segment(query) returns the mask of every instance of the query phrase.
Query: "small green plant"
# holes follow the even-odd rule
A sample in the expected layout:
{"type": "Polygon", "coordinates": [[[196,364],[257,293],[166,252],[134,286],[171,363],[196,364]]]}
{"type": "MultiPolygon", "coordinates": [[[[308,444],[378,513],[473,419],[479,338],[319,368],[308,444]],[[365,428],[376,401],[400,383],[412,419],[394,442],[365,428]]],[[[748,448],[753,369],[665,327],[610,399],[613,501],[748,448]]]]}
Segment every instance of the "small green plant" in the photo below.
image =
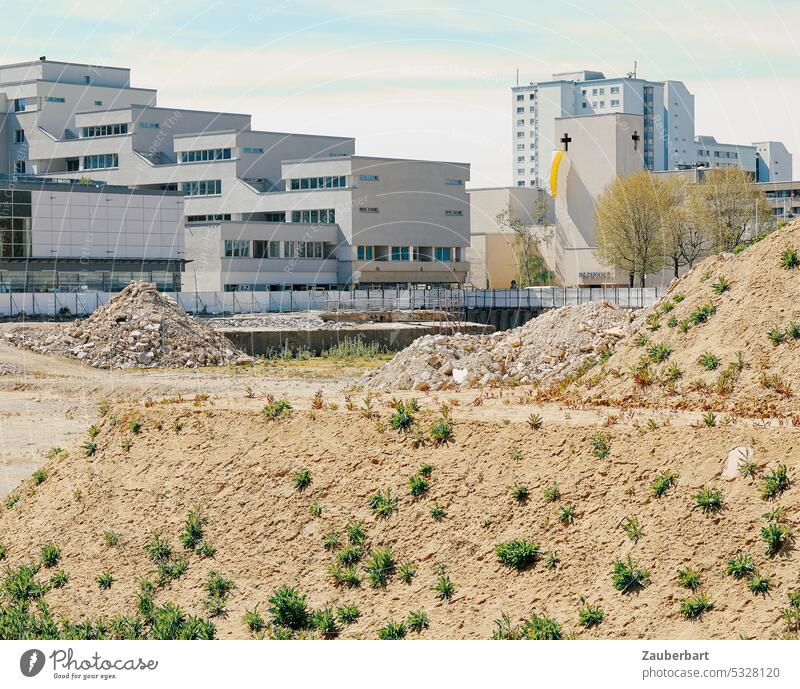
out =
{"type": "Polygon", "coordinates": [[[447,512],[442,506],[437,503],[431,506],[430,511],[431,516],[434,521],[441,521],[447,516],[447,512]]]}
{"type": "Polygon", "coordinates": [[[790,249],[786,249],[781,255],[781,266],[788,270],[796,268],[800,263],[800,259],[796,250],[790,249]]]}
{"type": "Polygon", "coordinates": [[[705,427],[715,427],[717,424],[717,417],[713,412],[709,411],[702,416],[702,422],[705,427]]]}
{"type": "Polygon", "coordinates": [[[320,635],[324,639],[332,639],[338,636],[340,630],[333,608],[326,607],[315,611],[311,614],[311,625],[320,635]]]}
{"type": "Polygon", "coordinates": [[[777,327],[773,327],[768,334],[768,338],[773,345],[773,346],[777,346],[783,342],[786,336],[786,332],[777,327]]]}
{"type": "Polygon", "coordinates": [[[584,600],[582,600],[583,606],[579,611],[579,624],[588,629],[601,623],[604,618],[604,613],[602,609],[596,606],[589,604],[584,600]]]}
{"type": "Polygon", "coordinates": [[[99,435],[101,431],[100,430],[96,425],[92,425],[87,429],[87,433],[91,439],[95,438],[99,435]]]}
{"type": "Polygon", "coordinates": [[[361,584],[361,580],[359,576],[358,571],[354,565],[346,566],[336,563],[329,568],[328,573],[336,586],[346,586],[352,588],[358,588],[361,584]]]}
{"type": "Polygon", "coordinates": [[[698,362],[700,366],[709,371],[717,369],[720,365],[721,361],[719,357],[710,352],[705,352],[699,357],[698,362]]]}
{"type": "Polygon", "coordinates": [[[14,508],[21,498],[21,495],[18,493],[11,493],[7,498],[4,503],[5,509],[10,510],[14,508]]]}
{"type": "Polygon", "coordinates": [[[528,418],[527,423],[530,428],[534,430],[540,430],[543,425],[543,420],[541,416],[537,414],[532,413],[528,418]]]}
{"type": "Polygon", "coordinates": [[[265,629],[266,623],[257,606],[254,609],[245,611],[242,619],[243,623],[251,633],[257,633],[265,629]]]}
{"type": "Polygon", "coordinates": [[[164,587],[173,581],[181,577],[188,569],[188,560],[184,557],[175,558],[160,562],[156,565],[157,579],[157,586],[164,587]]]}
{"type": "Polygon", "coordinates": [[[191,550],[195,550],[198,545],[203,539],[204,529],[207,519],[198,512],[194,511],[190,511],[185,522],[184,528],[180,535],[179,539],[185,548],[191,550]]]}
{"type": "Polygon", "coordinates": [[[49,449],[46,455],[48,459],[52,459],[56,457],[63,452],[62,448],[56,446],[49,449]]]}
{"type": "Polygon", "coordinates": [[[132,448],[132,443],[130,440],[126,439],[120,443],[120,447],[123,451],[127,453],[130,452],[131,446],[132,448]]]}
{"type": "Polygon", "coordinates": [[[656,363],[660,363],[666,360],[670,355],[672,351],[668,345],[661,343],[663,344],[654,344],[649,347],[647,351],[651,362],[656,363]]]}
{"type": "Polygon", "coordinates": [[[677,317],[673,314],[668,318],[667,322],[667,326],[671,328],[674,328],[678,326],[678,321],[677,317]]]}
{"type": "Polygon", "coordinates": [[[738,465],[738,473],[743,478],[753,478],[757,475],[759,467],[757,463],[750,459],[749,460],[745,454],[740,454],[738,465]]]}
{"type": "Polygon", "coordinates": [[[324,550],[334,550],[338,548],[341,544],[341,534],[338,532],[329,532],[323,536],[322,542],[324,550]]]}
{"type": "Polygon", "coordinates": [[[769,592],[771,585],[769,580],[765,577],[757,572],[755,572],[748,581],[747,586],[749,591],[755,595],[764,595],[769,592]]]}
{"type": "Polygon", "coordinates": [[[790,322],[786,329],[786,334],[787,338],[796,340],[800,338],[800,325],[794,322],[790,322]]]}
{"type": "Polygon", "coordinates": [[[305,596],[296,589],[288,586],[283,586],[275,590],[269,601],[269,610],[272,621],[277,626],[295,630],[302,629],[308,625],[309,617],[305,596]]]}
{"type": "Polygon", "coordinates": [[[398,569],[398,575],[401,581],[407,584],[410,584],[416,575],[416,568],[412,564],[408,563],[402,563],[398,569]]]}
{"type": "Polygon", "coordinates": [[[453,438],[453,431],[451,422],[448,417],[443,416],[433,423],[430,428],[430,435],[435,444],[440,445],[449,443],[453,438]]]}
{"type": "Polygon", "coordinates": [[[635,588],[643,588],[649,581],[649,574],[647,570],[629,556],[626,561],[616,560],[613,565],[611,574],[612,580],[612,584],[616,590],[624,593],[635,588]]]}
{"type": "Polygon", "coordinates": [[[637,517],[632,517],[630,518],[626,517],[620,526],[625,532],[629,539],[635,543],[644,535],[644,530],[637,517]]]}
{"type": "Polygon", "coordinates": [[[424,494],[429,489],[429,481],[418,473],[409,478],[409,485],[412,496],[418,497],[424,494]]]}
{"type": "Polygon", "coordinates": [[[670,382],[674,382],[682,378],[684,374],[684,372],[677,363],[673,362],[663,370],[663,377],[665,381],[670,382]]]}
{"type": "Polygon", "coordinates": [[[539,555],[540,550],[540,546],[527,540],[514,540],[508,542],[497,544],[495,550],[497,556],[500,563],[511,568],[521,571],[529,567],[535,563],[539,555]]]}
{"type": "Polygon", "coordinates": [[[689,330],[690,326],[690,322],[688,319],[679,322],[678,327],[679,331],[683,334],[687,333],[689,330]]]}
{"type": "Polygon", "coordinates": [[[353,624],[360,618],[360,611],[357,605],[353,603],[340,606],[337,610],[337,616],[342,624],[353,624]]]}
{"type": "Polygon", "coordinates": [[[429,627],[429,618],[427,614],[421,610],[410,611],[406,621],[408,628],[413,632],[420,633],[425,629],[429,627]]]}
{"type": "Polygon", "coordinates": [[[351,545],[364,545],[366,541],[366,531],[362,522],[358,521],[353,521],[347,524],[346,529],[348,540],[351,545]]]}
{"type": "Polygon", "coordinates": [[[719,295],[725,292],[729,291],[731,285],[731,281],[723,276],[721,276],[716,283],[712,284],[712,288],[715,293],[719,295]]]}
{"type": "Polygon", "coordinates": [[[103,541],[106,546],[112,547],[118,545],[120,538],[119,534],[114,531],[107,531],[102,534],[103,541]]]}
{"type": "Polygon", "coordinates": [[[400,401],[395,407],[395,409],[391,417],[390,424],[393,429],[399,431],[408,431],[412,426],[414,422],[414,418],[411,407],[400,401]]]}
{"type": "Polygon", "coordinates": [[[592,447],[592,453],[595,458],[602,459],[606,457],[610,452],[610,447],[606,438],[602,433],[595,433],[590,439],[590,443],[592,447]]]}
{"type": "Polygon", "coordinates": [[[142,421],[137,418],[132,420],[128,424],[128,430],[135,434],[139,434],[141,432],[143,425],[142,421]]]}
{"type": "Polygon", "coordinates": [[[558,519],[562,524],[569,525],[573,523],[575,519],[575,511],[574,506],[570,504],[571,505],[565,505],[560,508],[558,515],[558,519]]]}
{"type": "Polygon", "coordinates": [[[724,501],[721,491],[709,487],[705,487],[696,494],[692,496],[695,506],[701,509],[703,513],[708,514],[719,512],[724,507],[724,501]]]}
{"type": "Polygon", "coordinates": [[[652,482],[650,486],[652,495],[655,497],[662,497],[675,483],[678,477],[677,473],[662,471],[652,482]]]}
{"type": "Polygon", "coordinates": [[[680,605],[680,609],[685,618],[690,619],[699,619],[704,614],[714,608],[714,603],[709,599],[705,593],[701,593],[684,598],[680,605]]]}
{"type": "Polygon", "coordinates": [[[319,517],[323,514],[323,509],[322,504],[315,500],[309,507],[309,514],[314,517],[319,517]]]}
{"type": "Polygon", "coordinates": [[[146,545],[145,550],[153,563],[158,564],[169,560],[172,554],[172,548],[168,542],[162,538],[162,536],[158,533],[154,533],[146,545]]]}
{"type": "Polygon", "coordinates": [[[426,463],[421,465],[418,470],[418,474],[426,478],[430,478],[435,468],[434,465],[426,463]]]}
{"type": "Polygon", "coordinates": [[[561,497],[561,492],[558,483],[554,481],[551,485],[545,488],[543,492],[545,500],[548,502],[554,502],[558,501],[561,497]]]}
{"type": "Polygon", "coordinates": [[[756,567],[752,557],[748,554],[740,552],[728,561],[726,567],[726,574],[737,580],[752,576],[756,571],[756,567]]]}
{"type": "Polygon", "coordinates": [[[387,548],[382,548],[372,551],[364,567],[364,570],[370,583],[373,588],[383,588],[387,585],[389,577],[395,573],[396,563],[391,549],[387,548]]]}
{"type": "Polygon", "coordinates": [[[310,471],[306,469],[302,469],[294,474],[292,477],[292,485],[296,491],[301,492],[305,490],[312,482],[310,471]]]}
{"type": "Polygon", "coordinates": [[[645,348],[649,343],[649,339],[644,333],[640,333],[634,338],[633,343],[637,348],[645,348]]]}
{"type": "Polygon", "coordinates": [[[50,542],[41,547],[41,553],[42,561],[45,567],[51,568],[58,564],[61,556],[60,549],[54,543],[50,542]]]}
{"type": "Polygon", "coordinates": [[[438,578],[436,583],[433,588],[436,593],[438,598],[449,602],[451,600],[454,593],[454,586],[449,576],[445,574],[441,574],[438,578]]]}
{"type": "Polygon", "coordinates": [[[34,471],[32,475],[32,480],[34,485],[40,485],[46,480],[47,476],[47,471],[43,469],[39,469],[34,471]]]}
{"type": "Polygon", "coordinates": [[[356,546],[351,544],[347,544],[336,553],[336,557],[339,562],[344,565],[352,565],[357,563],[361,560],[363,553],[361,546],[356,546]]]}
{"type": "Polygon", "coordinates": [[[690,315],[689,320],[694,325],[698,325],[707,321],[710,317],[716,313],[717,307],[712,304],[706,304],[696,308],[690,315]]]}
{"type": "Polygon", "coordinates": [[[58,571],[54,572],[49,581],[49,586],[54,589],[59,589],[64,587],[68,583],[69,579],[69,574],[63,570],[58,571]]]}
{"type": "Polygon", "coordinates": [[[383,491],[378,491],[369,500],[369,505],[376,517],[386,519],[396,510],[399,500],[398,498],[392,496],[390,488],[383,491]]]}
{"type": "Polygon", "coordinates": [[[789,486],[788,470],[786,465],[780,465],[764,474],[764,482],[761,488],[761,494],[763,499],[770,500],[784,492],[789,486]]]}
{"type": "Polygon", "coordinates": [[[287,399],[283,398],[283,399],[276,400],[269,403],[263,407],[262,412],[268,420],[276,420],[284,414],[292,410],[292,405],[287,399]]]}
{"type": "Polygon", "coordinates": [[[511,495],[513,499],[520,503],[523,503],[527,501],[529,497],[529,490],[527,486],[522,484],[517,484],[512,487],[511,491],[511,495]]]}
{"type": "Polygon", "coordinates": [[[397,622],[393,620],[389,620],[385,626],[379,629],[378,634],[379,640],[401,640],[406,637],[407,631],[405,624],[402,622],[397,622]]]}
{"type": "Polygon", "coordinates": [[[765,543],[765,553],[769,556],[774,556],[784,548],[790,541],[793,535],[792,530],[787,526],[774,522],[761,529],[761,536],[765,543]]]}
{"type": "Polygon", "coordinates": [[[93,456],[97,450],[97,444],[93,441],[85,441],[81,447],[83,448],[84,454],[87,457],[93,456]]]}
{"type": "Polygon", "coordinates": [[[7,554],[7,549],[4,545],[0,543],[0,561],[6,560],[5,559],[7,554]]]}
{"type": "Polygon", "coordinates": [[[556,551],[551,551],[545,556],[543,564],[546,569],[551,570],[555,570],[558,565],[558,557],[556,551]]]}
{"type": "Polygon", "coordinates": [[[98,585],[101,590],[108,590],[112,586],[114,579],[113,574],[109,571],[105,571],[96,576],[96,581],[98,585]]]}
{"type": "Polygon", "coordinates": [[[672,298],[674,303],[677,304],[681,303],[685,298],[685,295],[681,293],[676,293],[672,298]]]}
{"type": "Polygon", "coordinates": [[[213,558],[216,552],[216,548],[209,542],[204,539],[196,549],[197,554],[204,558],[213,558]]]}
{"type": "Polygon", "coordinates": [[[691,567],[688,566],[678,570],[677,578],[679,586],[689,589],[693,591],[699,587],[701,580],[699,573],[691,567]]]}

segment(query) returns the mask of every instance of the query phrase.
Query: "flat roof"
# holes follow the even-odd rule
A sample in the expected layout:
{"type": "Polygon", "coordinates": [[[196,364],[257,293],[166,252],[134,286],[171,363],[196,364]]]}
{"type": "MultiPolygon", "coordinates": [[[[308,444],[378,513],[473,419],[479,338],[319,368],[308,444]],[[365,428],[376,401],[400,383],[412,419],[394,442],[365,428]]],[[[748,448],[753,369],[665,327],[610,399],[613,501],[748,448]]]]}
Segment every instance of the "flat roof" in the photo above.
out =
{"type": "Polygon", "coordinates": [[[182,191],[153,189],[132,188],[121,185],[113,185],[100,181],[92,180],[88,183],[83,183],[78,180],[62,179],[32,178],[14,179],[0,178],[0,188],[5,189],[38,190],[45,189],[55,191],[63,191],[87,193],[96,193],[159,196],[170,196],[183,197],[182,191]]]}
{"type": "Polygon", "coordinates": [[[79,67],[85,67],[105,69],[110,69],[130,72],[132,68],[126,67],[118,67],[106,65],[93,64],[69,62],[52,60],[43,60],[37,59],[28,61],[0,65],[0,70],[7,68],[13,68],[36,64],[45,64],[68,65],[79,67]]]}
{"type": "MultiPolygon", "coordinates": [[[[146,109],[164,111],[193,113],[197,113],[217,115],[231,115],[241,117],[251,117],[251,115],[242,113],[236,113],[221,111],[216,111],[198,110],[182,108],[172,108],[168,107],[143,104],[130,104],[132,105],[116,108],[112,108],[96,110],[80,111],[75,113],[76,115],[91,114],[110,112],[117,112],[136,109],[146,109]]],[[[154,92],[157,90],[151,89],[132,89],[135,90],[149,90],[154,92]]],[[[110,88],[118,88],[116,87],[107,87],[110,88]]]]}
{"type": "Polygon", "coordinates": [[[308,163],[327,162],[346,159],[355,160],[373,160],[391,162],[403,162],[452,165],[470,167],[471,163],[452,161],[447,161],[420,159],[398,158],[349,154],[337,155],[326,157],[315,157],[300,159],[286,159],[282,160],[282,164],[293,163],[308,163]]]}

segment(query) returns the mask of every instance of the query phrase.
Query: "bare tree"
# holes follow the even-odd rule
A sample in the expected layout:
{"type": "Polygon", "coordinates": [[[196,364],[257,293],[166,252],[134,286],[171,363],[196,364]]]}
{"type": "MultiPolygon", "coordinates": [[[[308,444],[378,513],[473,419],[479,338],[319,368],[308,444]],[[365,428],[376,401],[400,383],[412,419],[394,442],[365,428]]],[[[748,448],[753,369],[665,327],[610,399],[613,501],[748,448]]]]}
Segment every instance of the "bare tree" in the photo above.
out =
{"type": "Polygon", "coordinates": [[[703,232],[702,211],[702,204],[696,188],[686,176],[670,176],[661,182],[665,185],[666,203],[662,224],[664,232],[665,263],[673,269],[674,277],[678,277],[682,266],[692,267],[698,258],[707,253],[712,243],[707,234],[703,232]]]}
{"type": "Polygon", "coordinates": [[[543,239],[547,239],[549,223],[547,219],[548,205],[546,200],[541,194],[533,205],[531,213],[531,221],[527,222],[518,216],[513,210],[510,203],[496,218],[498,224],[511,230],[514,235],[514,244],[517,257],[516,284],[521,287],[549,284],[554,278],[554,273],[548,269],[540,250],[540,244],[543,239]]]}

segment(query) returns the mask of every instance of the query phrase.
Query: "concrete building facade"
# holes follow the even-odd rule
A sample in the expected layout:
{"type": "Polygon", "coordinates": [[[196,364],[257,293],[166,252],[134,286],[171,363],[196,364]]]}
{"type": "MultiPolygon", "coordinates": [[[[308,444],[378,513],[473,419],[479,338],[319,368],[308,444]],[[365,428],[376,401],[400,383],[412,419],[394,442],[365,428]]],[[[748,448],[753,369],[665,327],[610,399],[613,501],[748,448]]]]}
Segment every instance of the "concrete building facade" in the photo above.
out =
{"type": "Polygon", "coordinates": [[[201,284],[216,290],[289,289],[334,286],[454,285],[463,282],[467,272],[465,253],[469,243],[468,164],[356,156],[353,138],[252,130],[250,115],[159,107],[156,91],[131,87],[129,69],[55,62],[44,60],[0,67],[0,172],[50,178],[88,179],[138,189],[183,193],[187,237],[186,288],[201,284]]]}

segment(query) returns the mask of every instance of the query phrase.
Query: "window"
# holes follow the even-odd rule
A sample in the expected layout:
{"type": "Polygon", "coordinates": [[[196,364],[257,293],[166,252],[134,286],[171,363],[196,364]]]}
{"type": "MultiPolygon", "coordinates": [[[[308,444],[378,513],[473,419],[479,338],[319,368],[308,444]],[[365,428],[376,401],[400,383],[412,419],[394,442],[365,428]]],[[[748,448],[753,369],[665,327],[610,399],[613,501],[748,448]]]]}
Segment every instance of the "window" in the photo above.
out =
{"type": "Polygon", "coordinates": [[[84,83],[86,84],[90,84],[91,82],[91,78],[89,75],[85,75],[84,78],[84,83]]]}
{"type": "Polygon", "coordinates": [[[619,94],[620,92],[619,86],[612,86],[610,89],[610,93],[613,94],[619,94]]]}
{"type": "Polygon", "coordinates": [[[463,180],[459,179],[445,179],[445,182],[444,182],[446,186],[463,186],[464,182],[463,180]]]}
{"type": "Polygon", "coordinates": [[[20,112],[25,111],[26,104],[24,98],[18,98],[14,100],[14,108],[15,112],[20,112]]]}
{"type": "Polygon", "coordinates": [[[459,216],[457,217],[463,216],[463,210],[452,210],[446,209],[445,212],[445,216],[459,216]]]}
{"type": "Polygon", "coordinates": [[[520,163],[525,161],[525,157],[524,155],[522,156],[518,156],[517,158],[517,162],[520,163]]]}
{"type": "Polygon", "coordinates": [[[392,246],[391,249],[391,261],[409,261],[409,247],[405,246],[392,246]]]}
{"type": "Polygon", "coordinates": [[[611,107],[619,107],[620,103],[621,102],[617,99],[612,99],[611,102],[611,107]]]}
{"type": "Polygon", "coordinates": [[[376,207],[359,207],[359,212],[364,213],[378,213],[379,209],[376,207]]]}
{"type": "Polygon", "coordinates": [[[524,187],[525,184],[524,181],[518,181],[517,184],[518,187],[524,187]]]}
{"type": "Polygon", "coordinates": [[[516,110],[517,113],[519,114],[524,113],[524,107],[517,107],[516,110]]]}
{"type": "Polygon", "coordinates": [[[290,241],[283,241],[283,258],[296,258],[296,242],[290,241]]]}
{"type": "Polygon", "coordinates": [[[292,222],[299,223],[309,223],[332,224],[336,223],[334,209],[316,209],[314,210],[298,210],[292,211],[292,222]]]}
{"type": "Polygon", "coordinates": [[[101,125],[82,127],[82,138],[102,137],[125,134],[128,133],[128,123],[120,123],[118,124],[101,125]]]}
{"type": "Polygon", "coordinates": [[[536,144],[534,143],[530,143],[529,146],[530,149],[534,149],[536,148],[536,144]]]}
{"type": "Polygon", "coordinates": [[[372,181],[376,182],[380,180],[378,175],[359,175],[359,181],[372,181]]]}
{"type": "Polygon", "coordinates": [[[211,222],[226,221],[231,221],[231,214],[208,214],[206,215],[191,215],[187,216],[187,223],[211,222]]]}
{"type": "Polygon", "coordinates": [[[211,149],[187,151],[180,152],[180,163],[199,162],[206,162],[216,160],[231,159],[231,148],[221,148],[219,149],[211,149]]]}
{"type": "Polygon", "coordinates": [[[61,97],[46,96],[45,100],[46,102],[61,103],[65,103],[65,98],[61,97]]]}
{"type": "Polygon", "coordinates": [[[597,94],[598,96],[598,90],[599,89],[596,88],[592,89],[592,95],[596,96],[597,94]]]}
{"type": "Polygon", "coordinates": [[[201,181],[182,182],[182,190],[185,196],[200,196],[221,195],[221,180],[205,180],[201,181]]]}
{"type": "Polygon", "coordinates": [[[140,128],[149,129],[156,129],[160,127],[159,123],[151,122],[139,122],[139,126],[140,128]]]}
{"type": "Polygon", "coordinates": [[[14,143],[16,144],[25,143],[25,134],[23,129],[16,129],[14,133],[14,143]]]}
{"type": "Polygon", "coordinates": [[[531,113],[535,113],[535,106],[530,106],[529,108],[529,112],[531,113]]]}
{"type": "Polygon", "coordinates": [[[364,261],[368,261],[373,260],[374,254],[374,247],[370,246],[359,245],[357,248],[357,260],[364,261]]]}
{"type": "Polygon", "coordinates": [[[602,108],[605,107],[605,101],[600,101],[598,106],[602,108]]]}
{"type": "Polygon", "coordinates": [[[585,109],[586,109],[588,104],[586,103],[588,102],[583,102],[582,104],[582,108],[585,109]]]}
{"type": "Polygon", "coordinates": [[[518,119],[516,122],[517,126],[524,126],[525,122],[525,120],[523,119],[518,119]]]}
{"type": "Polygon", "coordinates": [[[327,176],[323,177],[303,178],[295,178],[290,180],[290,190],[320,189],[325,188],[346,188],[346,176],[327,176]]]}
{"type": "Polygon", "coordinates": [[[592,101],[592,107],[595,108],[597,107],[597,101],[592,101]]]}
{"type": "Polygon", "coordinates": [[[524,168],[518,168],[517,170],[517,174],[519,175],[523,175],[524,173],[524,168]]]}
{"type": "Polygon", "coordinates": [[[245,153],[258,154],[262,154],[263,152],[263,148],[261,147],[247,147],[247,146],[243,148],[243,152],[245,153]]]}
{"type": "Polygon", "coordinates": [[[31,192],[8,189],[0,191],[0,257],[25,257],[31,255],[31,222],[32,218],[31,203],[31,192]]]}
{"type": "Polygon", "coordinates": [[[253,245],[253,258],[280,258],[280,242],[271,240],[254,240],[253,245]]]}
{"type": "Polygon", "coordinates": [[[95,100],[94,103],[95,106],[101,106],[103,105],[103,101],[101,100],[95,100]]]}
{"type": "Polygon", "coordinates": [[[604,95],[605,91],[605,89],[604,88],[600,88],[599,91],[599,95],[604,95]]]}
{"type": "Polygon", "coordinates": [[[529,95],[529,99],[532,100],[534,100],[536,98],[536,94],[534,93],[530,93],[529,95]]]}
{"type": "Polygon", "coordinates": [[[518,131],[516,134],[516,135],[518,139],[526,137],[525,136],[525,132],[523,131],[518,131]]]}
{"type": "Polygon", "coordinates": [[[83,156],[83,170],[118,168],[118,154],[98,154],[98,155],[83,156]]]}
{"type": "Polygon", "coordinates": [[[224,240],[224,253],[225,257],[249,257],[249,240],[224,240]]]}
{"type": "Polygon", "coordinates": [[[65,160],[66,168],[66,172],[74,172],[79,171],[79,158],[69,158],[65,160]]]}
{"type": "Polygon", "coordinates": [[[15,161],[15,173],[18,174],[24,175],[26,172],[26,165],[25,161],[15,161]]]}
{"type": "Polygon", "coordinates": [[[524,99],[524,94],[519,94],[516,96],[516,100],[519,101],[523,101],[524,99]]]}
{"type": "Polygon", "coordinates": [[[285,212],[264,212],[264,222],[277,222],[281,223],[286,221],[286,216],[285,212]]]}
{"type": "Polygon", "coordinates": [[[452,251],[451,247],[435,247],[435,259],[438,261],[451,261],[452,251]]]}

